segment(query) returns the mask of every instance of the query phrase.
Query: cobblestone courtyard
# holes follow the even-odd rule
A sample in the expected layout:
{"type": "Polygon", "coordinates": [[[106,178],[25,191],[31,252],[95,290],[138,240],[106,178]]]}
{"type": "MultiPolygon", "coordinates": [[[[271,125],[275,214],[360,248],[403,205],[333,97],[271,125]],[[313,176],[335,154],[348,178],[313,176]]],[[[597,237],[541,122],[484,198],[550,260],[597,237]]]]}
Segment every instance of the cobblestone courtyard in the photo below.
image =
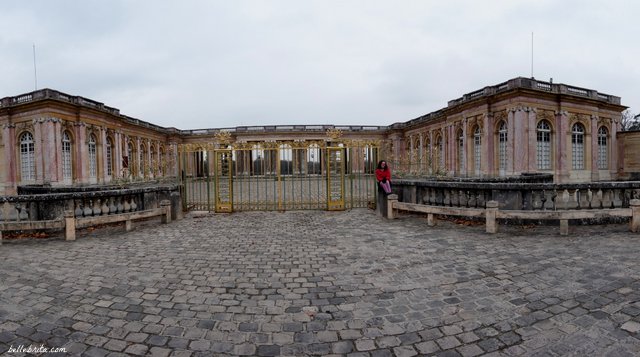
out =
{"type": "Polygon", "coordinates": [[[408,216],[389,222],[364,209],[345,212],[252,212],[189,218],[166,225],[151,225],[126,233],[121,229],[99,230],[72,243],[59,240],[10,242],[0,246],[0,354],[18,346],[65,347],[68,353],[91,356],[120,355],[189,356],[248,355],[269,356],[288,355],[409,356],[420,355],[471,356],[487,354],[513,356],[631,356],[640,354],[640,272],[639,235],[628,233],[626,225],[571,228],[570,237],[559,237],[557,227],[503,227],[498,235],[485,235],[483,226],[465,226],[444,222],[430,229],[424,217],[408,216]]]}

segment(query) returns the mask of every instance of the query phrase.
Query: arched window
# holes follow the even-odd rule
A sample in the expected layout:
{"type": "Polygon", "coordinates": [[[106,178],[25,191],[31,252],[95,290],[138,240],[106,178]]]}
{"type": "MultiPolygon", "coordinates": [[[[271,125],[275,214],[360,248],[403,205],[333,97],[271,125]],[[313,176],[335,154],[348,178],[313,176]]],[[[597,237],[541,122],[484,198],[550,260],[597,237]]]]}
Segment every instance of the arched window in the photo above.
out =
{"type": "Polygon", "coordinates": [[[107,176],[112,176],[113,174],[113,145],[112,141],[110,137],[107,137],[106,142],[106,150],[105,154],[106,158],[106,172],[107,176]]]}
{"type": "Polygon", "coordinates": [[[607,128],[603,126],[598,129],[598,154],[597,159],[598,169],[605,170],[603,169],[608,169],[608,132],[607,128]]]}
{"type": "Polygon", "coordinates": [[[505,171],[507,164],[507,141],[508,137],[507,130],[507,126],[505,122],[501,120],[499,127],[498,133],[499,149],[499,167],[500,171],[505,171]]]}
{"type": "Polygon", "coordinates": [[[89,177],[92,178],[96,178],[97,176],[97,155],[96,142],[96,138],[92,133],[89,138],[88,145],[89,172],[89,177]]]}
{"type": "Polygon", "coordinates": [[[572,168],[575,170],[580,170],[584,169],[584,138],[585,130],[583,124],[577,123],[572,126],[572,168]]]}
{"type": "Polygon", "coordinates": [[[537,145],[536,150],[537,166],[539,170],[551,170],[551,130],[550,126],[548,122],[543,120],[538,123],[537,128],[537,145]]]}
{"type": "Polygon", "coordinates": [[[465,162],[464,141],[464,135],[462,130],[459,130],[458,135],[458,160],[459,174],[462,175],[465,173],[465,162]]]}
{"type": "Polygon", "coordinates": [[[481,174],[481,164],[482,142],[482,133],[479,125],[475,127],[474,134],[474,167],[476,176],[481,174]]]}
{"type": "Polygon", "coordinates": [[[21,181],[35,181],[36,177],[35,172],[35,150],[33,136],[30,132],[24,132],[20,137],[20,148],[21,170],[21,181]]]}
{"type": "Polygon", "coordinates": [[[62,166],[63,180],[68,181],[72,180],[72,144],[70,136],[68,132],[64,131],[62,135],[62,166]]]}

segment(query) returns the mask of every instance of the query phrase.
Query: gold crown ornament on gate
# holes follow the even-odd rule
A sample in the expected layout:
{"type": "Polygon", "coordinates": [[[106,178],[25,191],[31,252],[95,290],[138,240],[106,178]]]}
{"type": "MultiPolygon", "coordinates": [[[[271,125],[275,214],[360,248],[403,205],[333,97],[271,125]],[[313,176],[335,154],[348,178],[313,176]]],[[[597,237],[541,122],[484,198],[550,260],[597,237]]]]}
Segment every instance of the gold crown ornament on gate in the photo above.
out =
{"type": "Polygon", "coordinates": [[[221,144],[230,144],[232,141],[232,137],[230,132],[228,131],[218,131],[214,136],[216,141],[221,144]]]}

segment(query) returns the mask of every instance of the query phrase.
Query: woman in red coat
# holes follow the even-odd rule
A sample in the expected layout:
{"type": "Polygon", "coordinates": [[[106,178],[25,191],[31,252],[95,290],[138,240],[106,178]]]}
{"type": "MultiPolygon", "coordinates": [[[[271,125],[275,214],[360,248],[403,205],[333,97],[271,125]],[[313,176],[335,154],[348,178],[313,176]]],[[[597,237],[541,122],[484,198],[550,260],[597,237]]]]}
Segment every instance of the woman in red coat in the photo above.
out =
{"type": "Polygon", "coordinates": [[[375,172],[378,183],[382,188],[386,194],[391,194],[391,188],[390,184],[391,180],[391,172],[385,160],[381,160],[378,164],[377,168],[375,172]]]}

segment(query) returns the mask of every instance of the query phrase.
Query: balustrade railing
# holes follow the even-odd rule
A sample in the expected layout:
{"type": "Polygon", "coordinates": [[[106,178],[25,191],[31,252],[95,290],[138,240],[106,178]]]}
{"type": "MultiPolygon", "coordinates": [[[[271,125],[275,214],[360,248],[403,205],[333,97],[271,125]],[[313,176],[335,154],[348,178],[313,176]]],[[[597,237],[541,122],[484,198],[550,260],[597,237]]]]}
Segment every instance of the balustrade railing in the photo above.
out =
{"type": "Polygon", "coordinates": [[[41,221],[63,220],[65,211],[72,211],[75,217],[95,217],[140,211],[158,207],[161,200],[169,198],[174,191],[178,198],[172,201],[179,203],[179,187],[175,185],[156,185],[145,187],[133,188],[67,192],[10,196],[0,196],[0,223],[8,222],[41,221]]]}
{"type": "Polygon", "coordinates": [[[414,203],[437,206],[476,208],[485,208],[488,201],[494,200],[499,202],[500,209],[513,210],[575,210],[629,208],[630,200],[640,198],[640,181],[612,182],[602,182],[567,184],[514,182],[450,181],[440,181],[397,179],[393,181],[394,191],[398,194],[400,202],[414,203]]]}

